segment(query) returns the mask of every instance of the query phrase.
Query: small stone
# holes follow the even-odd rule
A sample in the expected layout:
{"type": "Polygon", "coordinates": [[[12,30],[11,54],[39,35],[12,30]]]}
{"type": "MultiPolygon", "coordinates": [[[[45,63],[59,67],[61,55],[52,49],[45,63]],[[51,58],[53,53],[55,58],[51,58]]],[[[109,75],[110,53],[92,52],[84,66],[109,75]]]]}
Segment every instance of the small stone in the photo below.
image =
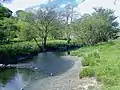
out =
{"type": "Polygon", "coordinates": [[[53,76],[53,73],[49,74],[52,76],[53,76]]]}

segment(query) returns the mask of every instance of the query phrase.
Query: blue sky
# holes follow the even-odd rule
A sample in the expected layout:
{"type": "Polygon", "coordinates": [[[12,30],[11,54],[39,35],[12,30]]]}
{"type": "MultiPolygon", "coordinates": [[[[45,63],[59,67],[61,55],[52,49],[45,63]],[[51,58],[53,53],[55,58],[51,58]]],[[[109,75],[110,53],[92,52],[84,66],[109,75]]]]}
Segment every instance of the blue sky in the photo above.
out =
{"type": "MultiPolygon", "coordinates": [[[[42,4],[44,4],[48,2],[49,0],[0,0],[2,1],[6,1],[4,4],[4,6],[8,7],[10,9],[14,12],[17,10],[21,9],[24,10],[26,8],[37,5],[42,4]]],[[[64,5],[70,3],[68,4],[77,5],[81,2],[79,1],[84,1],[82,0],[51,0],[53,2],[60,5],[64,5]]]]}
{"type": "MultiPolygon", "coordinates": [[[[83,0],[50,0],[55,2],[61,4],[65,3],[63,4],[71,3],[75,4],[81,1],[85,1],[83,0]]],[[[1,2],[9,4],[15,1],[15,0],[0,0],[1,2]]],[[[40,1],[42,0],[40,0],[38,0],[40,1]]],[[[16,0],[17,1],[19,0],[16,0]]],[[[44,1],[46,0],[43,0],[44,1]]]]}
{"type": "MultiPolygon", "coordinates": [[[[92,13],[94,11],[93,8],[94,7],[102,7],[112,9],[116,11],[115,14],[116,16],[120,17],[120,0],[117,0],[117,2],[115,6],[114,4],[114,0],[86,0],[82,3],[79,3],[83,0],[52,0],[50,1],[55,2],[63,7],[68,3],[70,3],[77,6],[76,7],[75,9],[77,13],[78,12],[82,14],[87,13],[92,13]]],[[[49,0],[8,0],[11,2],[4,3],[4,6],[8,7],[10,9],[14,12],[18,10],[25,10],[25,8],[31,7],[37,5],[44,4],[48,3],[49,0]]],[[[120,23],[120,18],[118,18],[118,19],[120,23]]],[[[0,1],[4,1],[2,0],[0,0],[0,1]]]]}

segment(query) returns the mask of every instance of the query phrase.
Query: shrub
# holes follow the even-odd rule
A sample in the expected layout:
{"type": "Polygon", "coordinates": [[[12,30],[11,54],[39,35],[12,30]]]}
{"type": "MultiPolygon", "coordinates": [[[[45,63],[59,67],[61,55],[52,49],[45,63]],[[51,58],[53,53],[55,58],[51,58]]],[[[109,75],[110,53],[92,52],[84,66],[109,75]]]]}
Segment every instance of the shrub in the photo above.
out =
{"type": "Polygon", "coordinates": [[[117,85],[117,82],[114,76],[109,76],[105,75],[101,77],[101,81],[104,85],[108,86],[112,86],[117,85]]]}
{"type": "Polygon", "coordinates": [[[80,61],[82,62],[82,66],[89,66],[89,60],[86,58],[84,58],[80,61]]]}
{"type": "Polygon", "coordinates": [[[95,66],[97,62],[98,63],[99,63],[100,55],[98,51],[96,50],[97,51],[93,51],[86,53],[83,57],[85,58],[83,59],[82,60],[82,65],[85,66],[95,66]]]}
{"type": "Polygon", "coordinates": [[[119,88],[120,82],[120,39],[116,40],[115,40],[111,42],[112,41],[105,43],[105,42],[101,44],[98,44],[94,46],[88,47],[84,47],[76,51],[73,51],[77,54],[75,55],[80,55],[82,54],[84,58],[82,61],[83,66],[87,66],[88,68],[83,68],[80,72],[80,76],[81,78],[84,77],[91,75],[90,72],[91,69],[91,72],[94,72],[95,78],[96,76],[97,81],[100,81],[104,87],[102,90],[120,90],[120,86],[119,88]],[[89,68],[90,66],[92,68],[90,69],[89,68]]]}
{"type": "Polygon", "coordinates": [[[81,71],[80,72],[80,78],[87,77],[87,76],[90,77],[94,76],[94,72],[92,67],[88,66],[87,67],[83,67],[81,71]]]}
{"type": "Polygon", "coordinates": [[[120,90],[120,86],[110,86],[108,87],[103,87],[102,90],[120,90]]]}

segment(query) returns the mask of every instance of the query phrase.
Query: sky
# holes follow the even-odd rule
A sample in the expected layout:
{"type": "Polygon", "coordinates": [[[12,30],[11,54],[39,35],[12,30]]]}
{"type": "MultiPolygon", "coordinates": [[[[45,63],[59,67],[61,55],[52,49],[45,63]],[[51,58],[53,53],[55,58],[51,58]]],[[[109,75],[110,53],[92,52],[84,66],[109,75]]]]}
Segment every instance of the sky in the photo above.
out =
{"type": "Polygon", "coordinates": [[[94,12],[93,6],[94,7],[101,7],[115,10],[115,15],[118,16],[118,19],[117,19],[120,23],[120,0],[117,0],[116,5],[114,4],[114,0],[87,0],[77,6],[76,10],[80,12],[82,14],[86,13],[90,13],[94,12]]]}
{"type": "MultiPolygon", "coordinates": [[[[66,4],[70,3],[74,5],[76,5],[76,9],[75,9],[76,11],[82,13],[80,14],[88,13],[92,13],[94,11],[93,8],[94,7],[99,7],[103,6],[101,7],[112,9],[116,11],[115,14],[116,16],[120,17],[120,0],[117,0],[117,2],[115,6],[114,4],[114,0],[86,0],[83,2],[82,2],[83,0],[50,0],[60,5],[62,6],[60,7],[64,7],[66,4]]],[[[9,2],[4,3],[4,6],[7,7],[14,12],[18,10],[24,10],[26,8],[33,6],[43,4],[45,4],[49,1],[47,0],[8,0],[9,2]]],[[[119,20],[120,22],[120,19],[118,19],[119,20]]],[[[3,0],[0,0],[1,1],[3,0]]]]}

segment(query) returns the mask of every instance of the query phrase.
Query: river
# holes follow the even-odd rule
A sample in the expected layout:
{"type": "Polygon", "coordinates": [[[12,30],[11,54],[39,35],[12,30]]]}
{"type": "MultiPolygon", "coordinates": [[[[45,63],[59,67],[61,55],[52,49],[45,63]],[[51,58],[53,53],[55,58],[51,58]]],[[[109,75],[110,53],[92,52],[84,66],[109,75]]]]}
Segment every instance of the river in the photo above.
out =
{"type": "Polygon", "coordinates": [[[34,81],[42,79],[49,77],[60,75],[64,73],[70,69],[74,64],[75,63],[71,60],[68,60],[64,58],[62,58],[62,56],[66,56],[69,54],[65,52],[47,52],[45,53],[41,53],[37,55],[39,56],[36,56],[32,59],[31,60],[27,60],[24,62],[19,63],[15,65],[11,65],[14,67],[4,68],[0,68],[0,90],[21,90],[19,89],[23,88],[28,85],[34,81]]]}

